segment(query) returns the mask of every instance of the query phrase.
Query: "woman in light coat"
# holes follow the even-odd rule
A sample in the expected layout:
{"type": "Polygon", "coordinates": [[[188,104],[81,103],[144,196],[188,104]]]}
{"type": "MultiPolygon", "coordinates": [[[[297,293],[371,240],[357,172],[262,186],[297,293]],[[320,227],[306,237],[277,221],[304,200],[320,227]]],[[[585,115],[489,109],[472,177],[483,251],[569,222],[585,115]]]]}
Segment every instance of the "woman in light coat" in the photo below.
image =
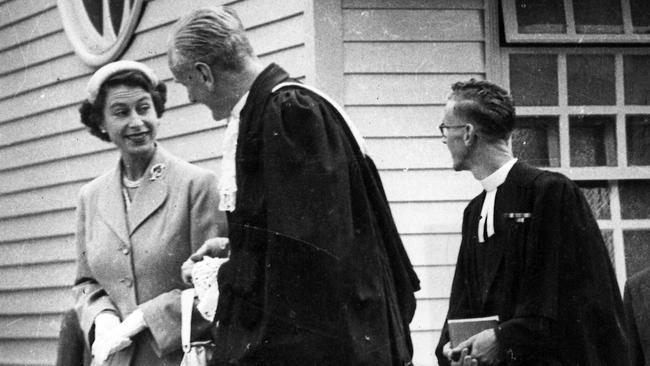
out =
{"type": "MultiPolygon", "coordinates": [[[[180,290],[186,287],[180,276],[181,264],[207,239],[219,235],[219,226],[225,225],[225,218],[219,215],[216,177],[213,173],[175,158],[155,141],[166,97],[166,87],[146,65],[131,61],[119,61],[104,66],[93,75],[88,85],[88,97],[80,109],[82,122],[89,128],[91,134],[116,145],[121,156],[115,167],[82,188],[77,210],[77,275],[74,288],[78,318],[86,340],[91,348],[94,364],[127,365],[179,365],[182,354],[180,338],[180,290]]],[[[198,316],[194,316],[193,334],[200,334],[212,325],[198,316]]]]}

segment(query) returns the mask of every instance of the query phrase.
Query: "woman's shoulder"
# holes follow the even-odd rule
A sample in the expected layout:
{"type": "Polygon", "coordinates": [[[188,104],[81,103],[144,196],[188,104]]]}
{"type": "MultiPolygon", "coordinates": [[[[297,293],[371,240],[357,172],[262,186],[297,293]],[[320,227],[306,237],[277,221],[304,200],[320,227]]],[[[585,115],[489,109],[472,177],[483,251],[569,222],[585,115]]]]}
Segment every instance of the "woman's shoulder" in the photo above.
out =
{"type": "Polygon", "coordinates": [[[184,182],[190,184],[194,183],[211,185],[209,184],[216,184],[217,177],[214,171],[205,168],[186,161],[174,156],[170,156],[168,160],[169,167],[167,167],[170,176],[169,180],[179,183],[184,182]]]}
{"type": "Polygon", "coordinates": [[[105,188],[110,181],[112,177],[116,174],[114,169],[110,169],[112,170],[107,171],[96,177],[82,186],[79,193],[83,196],[90,195],[94,193],[98,192],[105,188]]]}

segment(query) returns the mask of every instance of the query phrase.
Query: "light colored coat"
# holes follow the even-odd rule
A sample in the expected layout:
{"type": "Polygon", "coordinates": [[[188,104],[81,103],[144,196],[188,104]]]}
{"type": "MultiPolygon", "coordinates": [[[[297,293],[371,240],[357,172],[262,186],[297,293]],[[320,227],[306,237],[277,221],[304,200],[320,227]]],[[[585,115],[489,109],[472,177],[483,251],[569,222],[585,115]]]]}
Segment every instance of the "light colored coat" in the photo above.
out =
{"type": "MultiPolygon", "coordinates": [[[[217,236],[225,227],[225,218],[218,210],[217,180],[213,173],[173,157],[159,146],[132,201],[131,210],[127,218],[122,191],[120,165],[84,186],[81,190],[77,213],[77,276],[73,290],[76,296],[76,308],[87,342],[96,316],[104,310],[113,310],[123,319],[138,307],[142,310],[148,329],[136,336],[132,365],[178,365],[182,354],[180,338],[180,289],[185,288],[180,275],[181,265],[206,239],[217,236]],[[152,167],[164,167],[161,174],[154,174],[152,167]]],[[[195,323],[194,333],[205,329],[210,325],[195,323]]]]}

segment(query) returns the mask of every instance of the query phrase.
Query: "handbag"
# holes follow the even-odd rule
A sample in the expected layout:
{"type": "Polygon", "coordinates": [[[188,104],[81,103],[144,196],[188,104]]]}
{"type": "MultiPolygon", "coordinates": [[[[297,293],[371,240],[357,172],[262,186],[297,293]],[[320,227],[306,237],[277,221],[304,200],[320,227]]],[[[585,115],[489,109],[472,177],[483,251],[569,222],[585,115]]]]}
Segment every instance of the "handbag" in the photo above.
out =
{"type": "Polygon", "coordinates": [[[199,341],[191,342],[191,331],[192,311],[195,295],[195,289],[191,288],[182,291],[181,296],[181,337],[182,347],[184,354],[180,366],[208,366],[213,358],[216,347],[212,341],[199,341]]]}

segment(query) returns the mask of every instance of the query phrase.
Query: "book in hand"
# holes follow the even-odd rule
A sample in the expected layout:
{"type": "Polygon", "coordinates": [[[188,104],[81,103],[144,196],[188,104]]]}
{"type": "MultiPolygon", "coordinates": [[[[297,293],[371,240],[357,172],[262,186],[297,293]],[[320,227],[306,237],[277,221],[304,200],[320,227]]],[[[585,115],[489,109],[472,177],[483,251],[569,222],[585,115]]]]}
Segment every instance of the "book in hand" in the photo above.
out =
{"type": "Polygon", "coordinates": [[[484,330],[495,328],[498,324],[499,318],[496,314],[495,316],[477,318],[451,319],[448,320],[448,328],[450,337],[450,341],[452,348],[456,346],[474,335],[479,333],[484,330]]]}

